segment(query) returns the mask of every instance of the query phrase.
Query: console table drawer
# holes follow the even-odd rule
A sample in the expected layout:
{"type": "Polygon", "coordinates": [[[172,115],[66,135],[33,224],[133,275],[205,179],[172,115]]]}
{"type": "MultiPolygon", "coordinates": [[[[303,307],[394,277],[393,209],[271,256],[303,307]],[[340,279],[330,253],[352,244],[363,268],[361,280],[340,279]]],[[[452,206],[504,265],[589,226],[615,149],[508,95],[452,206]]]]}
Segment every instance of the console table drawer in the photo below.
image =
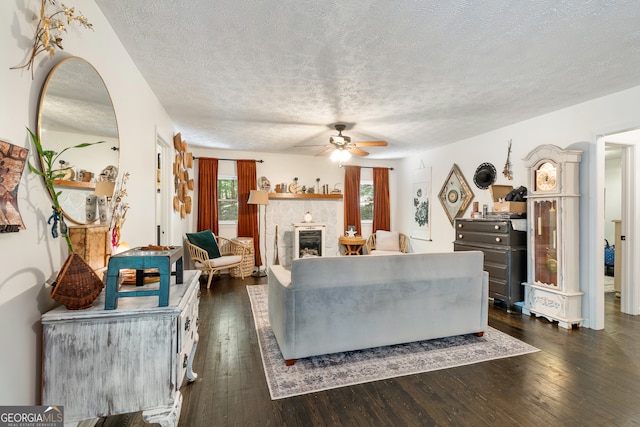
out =
{"type": "Polygon", "coordinates": [[[197,329],[199,311],[199,302],[200,290],[198,289],[189,299],[183,311],[178,317],[178,352],[185,346],[186,342],[193,339],[193,334],[197,329]]]}
{"type": "MultiPolygon", "coordinates": [[[[178,317],[178,356],[176,359],[176,370],[177,374],[176,385],[179,388],[183,382],[185,376],[191,371],[192,355],[193,349],[198,340],[199,312],[200,290],[198,289],[189,299],[183,312],[178,317]]],[[[189,380],[194,380],[190,375],[189,380]]]]}
{"type": "Polygon", "coordinates": [[[466,241],[491,245],[502,246],[511,246],[511,238],[510,234],[484,233],[475,232],[463,231],[456,230],[456,241],[466,242],[466,241]]]}
{"type": "Polygon", "coordinates": [[[508,266],[505,264],[485,263],[484,266],[485,271],[489,272],[489,277],[493,279],[499,279],[508,280],[508,266]]]}
{"type": "Polygon", "coordinates": [[[491,279],[489,281],[489,296],[495,298],[499,299],[503,299],[507,297],[509,293],[508,284],[507,280],[491,279]]]}
{"type": "Polygon", "coordinates": [[[492,233],[505,234],[510,231],[510,227],[508,222],[504,221],[476,221],[458,220],[456,223],[456,232],[473,232],[492,233]]]}

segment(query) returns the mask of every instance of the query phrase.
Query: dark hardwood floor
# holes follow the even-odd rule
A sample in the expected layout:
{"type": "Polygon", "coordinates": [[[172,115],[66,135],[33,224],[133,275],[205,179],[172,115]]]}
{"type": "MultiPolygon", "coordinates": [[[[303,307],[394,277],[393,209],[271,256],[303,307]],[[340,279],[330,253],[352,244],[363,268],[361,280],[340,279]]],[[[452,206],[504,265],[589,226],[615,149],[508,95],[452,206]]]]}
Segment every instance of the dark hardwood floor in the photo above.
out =
{"type": "MultiPolygon", "coordinates": [[[[391,379],[279,400],[271,401],[265,378],[246,287],[267,279],[248,278],[243,281],[223,276],[214,278],[210,291],[202,286],[199,329],[200,340],[193,367],[199,376],[195,383],[183,385],[182,392],[184,397],[179,426],[415,426],[640,426],[640,317],[620,314],[619,299],[612,293],[606,294],[606,329],[601,331],[580,328],[567,331],[544,319],[508,313],[502,308],[492,305],[489,315],[489,325],[539,348],[541,352],[439,371],[391,379]]],[[[98,426],[145,426],[140,413],[110,417],[99,421],[98,426]]]]}

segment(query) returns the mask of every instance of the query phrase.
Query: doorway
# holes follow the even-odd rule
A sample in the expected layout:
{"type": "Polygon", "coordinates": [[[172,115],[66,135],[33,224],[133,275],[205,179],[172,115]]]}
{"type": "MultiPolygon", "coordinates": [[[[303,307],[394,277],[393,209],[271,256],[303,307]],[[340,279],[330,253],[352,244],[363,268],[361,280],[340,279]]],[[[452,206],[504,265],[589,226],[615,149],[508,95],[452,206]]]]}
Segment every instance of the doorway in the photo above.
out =
{"type": "MultiPolygon", "coordinates": [[[[602,241],[607,240],[615,246],[614,271],[614,287],[620,296],[620,312],[636,315],[640,314],[640,305],[638,301],[640,284],[634,279],[637,275],[637,269],[632,261],[634,258],[633,254],[638,253],[638,245],[632,237],[638,223],[636,212],[638,212],[635,179],[636,181],[636,149],[640,144],[640,129],[603,136],[600,140],[604,147],[604,204],[602,217],[604,234],[602,241]]],[[[604,285],[600,289],[604,292],[604,285]]],[[[606,274],[606,265],[603,270],[606,274]]]]}
{"type": "Polygon", "coordinates": [[[156,244],[165,246],[170,244],[170,225],[169,212],[171,212],[171,169],[169,165],[171,161],[172,147],[160,136],[156,132],[156,194],[155,203],[156,244]]]}
{"type": "Polygon", "coordinates": [[[622,224],[622,160],[623,146],[605,141],[604,208],[604,285],[605,293],[615,293],[617,298],[621,298],[622,262],[621,258],[622,249],[620,240],[622,224]]]}

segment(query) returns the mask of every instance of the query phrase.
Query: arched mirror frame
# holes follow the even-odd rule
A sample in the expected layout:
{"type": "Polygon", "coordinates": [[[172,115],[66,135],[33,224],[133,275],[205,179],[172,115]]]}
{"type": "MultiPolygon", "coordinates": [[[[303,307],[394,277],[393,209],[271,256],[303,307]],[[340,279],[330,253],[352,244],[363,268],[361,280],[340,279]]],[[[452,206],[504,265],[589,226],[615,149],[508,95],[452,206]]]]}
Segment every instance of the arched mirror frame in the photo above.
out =
{"type": "MultiPolygon", "coordinates": [[[[98,222],[98,214],[91,220],[87,220],[84,202],[88,196],[94,194],[96,182],[100,180],[99,174],[109,166],[119,167],[119,153],[120,143],[117,119],[110,94],[102,77],[92,64],[80,57],[71,56],[63,59],[54,66],[47,77],[40,96],[38,110],[37,133],[44,150],[53,150],[58,152],[66,147],[88,142],[107,141],[107,143],[65,151],[61,159],[69,157],[73,178],[56,182],[55,189],[61,191],[61,206],[65,218],[76,224],[85,225],[98,222]],[[84,75],[75,75],[61,71],[69,68],[69,64],[76,61],[81,61],[82,66],[88,73],[84,75]],[[51,141],[51,137],[56,131],[66,134],[65,140],[79,138],[63,145],[51,141]],[[93,166],[83,164],[83,159],[101,159],[100,167],[95,162],[93,166]],[[92,176],[89,180],[81,179],[79,172],[84,170],[91,172],[92,176]],[[72,77],[67,81],[59,82],[60,77],[72,77]],[[93,99],[98,94],[102,99],[93,99]],[[81,208],[84,215],[78,214],[81,208]],[[46,109],[57,110],[52,113],[46,109]],[[54,122],[51,129],[48,124],[54,122]],[[91,71],[96,75],[89,75],[91,71]]],[[[42,157],[40,166],[44,168],[42,157]]]]}

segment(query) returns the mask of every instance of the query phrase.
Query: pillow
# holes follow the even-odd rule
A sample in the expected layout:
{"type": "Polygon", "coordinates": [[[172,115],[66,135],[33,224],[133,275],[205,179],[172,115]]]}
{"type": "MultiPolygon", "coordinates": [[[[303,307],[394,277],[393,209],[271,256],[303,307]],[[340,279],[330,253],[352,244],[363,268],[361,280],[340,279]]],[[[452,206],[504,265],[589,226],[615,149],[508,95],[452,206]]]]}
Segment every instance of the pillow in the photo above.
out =
{"type": "Polygon", "coordinates": [[[206,250],[210,259],[218,258],[222,257],[217,243],[213,234],[210,230],[205,230],[200,232],[194,233],[186,233],[187,238],[189,242],[201,248],[206,250]]]}
{"type": "Polygon", "coordinates": [[[395,251],[400,251],[399,232],[393,232],[381,230],[376,230],[376,250],[395,251]]]}

